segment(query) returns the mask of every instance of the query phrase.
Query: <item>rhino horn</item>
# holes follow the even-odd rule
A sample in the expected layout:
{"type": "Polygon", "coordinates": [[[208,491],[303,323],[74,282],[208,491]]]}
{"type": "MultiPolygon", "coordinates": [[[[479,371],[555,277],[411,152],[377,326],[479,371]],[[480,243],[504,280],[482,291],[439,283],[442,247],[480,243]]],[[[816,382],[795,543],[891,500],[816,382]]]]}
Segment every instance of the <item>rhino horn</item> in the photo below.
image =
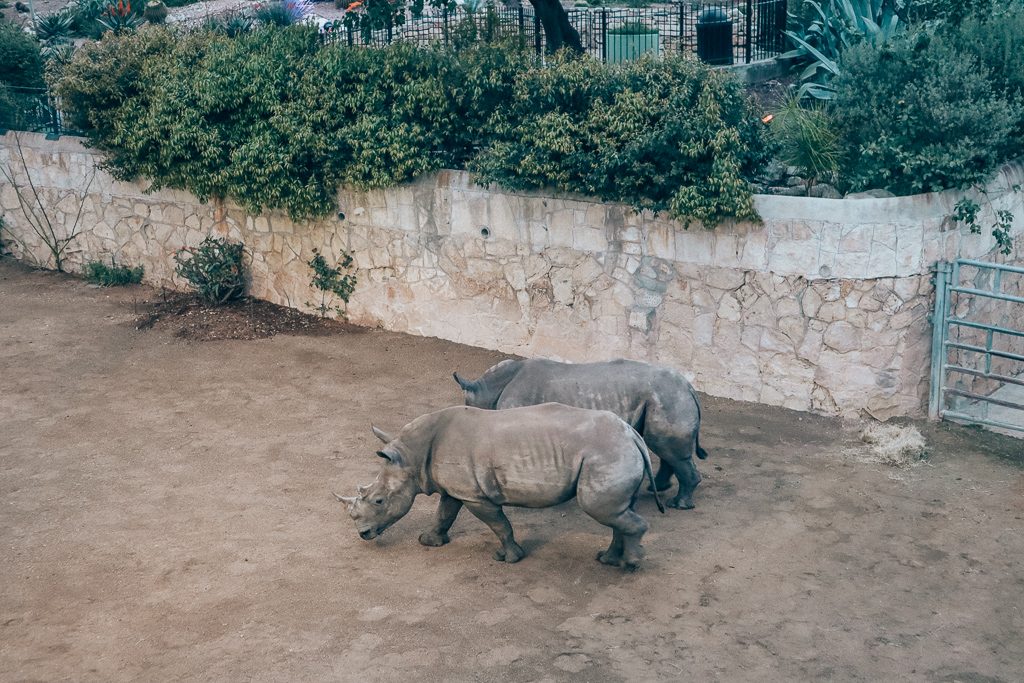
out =
{"type": "Polygon", "coordinates": [[[332,492],[332,493],[338,501],[345,504],[350,505],[354,504],[358,498],[356,497],[347,497],[341,496],[336,493],[332,492]]]}
{"type": "Polygon", "coordinates": [[[454,379],[464,391],[474,391],[476,388],[477,382],[465,379],[456,372],[453,372],[453,377],[454,379]]]}
{"type": "Polygon", "coordinates": [[[388,434],[375,426],[371,426],[372,431],[375,436],[384,443],[388,443],[392,441],[393,437],[388,434]]]}

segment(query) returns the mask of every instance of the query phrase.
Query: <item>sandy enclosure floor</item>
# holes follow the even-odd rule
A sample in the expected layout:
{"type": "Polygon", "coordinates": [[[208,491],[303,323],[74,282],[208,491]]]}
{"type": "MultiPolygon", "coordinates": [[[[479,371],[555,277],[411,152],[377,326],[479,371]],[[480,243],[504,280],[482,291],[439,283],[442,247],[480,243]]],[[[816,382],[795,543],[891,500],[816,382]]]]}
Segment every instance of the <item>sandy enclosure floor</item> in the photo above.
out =
{"type": "Polygon", "coordinates": [[[493,562],[494,537],[484,525],[463,512],[445,548],[421,548],[416,536],[427,527],[437,498],[420,498],[409,516],[373,543],[361,541],[329,491],[350,492],[378,469],[370,420],[388,429],[460,399],[449,372],[479,373],[502,356],[441,341],[369,330],[324,337],[279,336],[261,341],[187,342],[157,330],[134,330],[133,298],[153,295],[143,289],[100,290],[63,275],[31,271],[2,259],[0,279],[0,681],[228,680],[233,681],[511,681],[788,680],[1019,681],[1024,670],[1024,483],[1021,441],[954,427],[924,425],[932,454],[928,463],[903,471],[862,463],[855,434],[838,421],[749,404],[706,399],[702,444],[710,451],[695,510],[658,515],[650,496],[639,507],[651,524],[644,569],[633,575],[594,562],[609,535],[572,503],[546,510],[509,512],[529,556],[516,566],[493,562]]]}

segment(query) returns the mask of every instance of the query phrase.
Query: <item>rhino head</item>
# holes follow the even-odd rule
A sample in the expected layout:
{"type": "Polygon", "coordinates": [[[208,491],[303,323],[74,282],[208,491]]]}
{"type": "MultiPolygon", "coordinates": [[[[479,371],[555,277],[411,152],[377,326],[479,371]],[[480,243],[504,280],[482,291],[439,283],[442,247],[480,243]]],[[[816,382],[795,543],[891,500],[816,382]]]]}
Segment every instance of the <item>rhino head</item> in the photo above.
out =
{"type": "Polygon", "coordinates": [[[470,380],[463,377],[457,372],[453,373],[453,377],[463,391],[465,399],[465,405],[472,407],[491,410],[496,409],[501,393],[521,368],[522,361],[504,360],[488,369],[478,380],[470,380]]]}
{"type": "Polygon", "coordinates": [[[415,497],[420,491],[413,472],[404,464],[397,441],[381,430],[374,427],[372,432],[386,445],[376,454],[387,461],[372,484],[358,487],[358,496],[352,497],[335,496],[339,501],[348,505],[348,511],[355,524],[359,536],[365,540],[372,540],[408,513],[412,506],[415,497]]]}

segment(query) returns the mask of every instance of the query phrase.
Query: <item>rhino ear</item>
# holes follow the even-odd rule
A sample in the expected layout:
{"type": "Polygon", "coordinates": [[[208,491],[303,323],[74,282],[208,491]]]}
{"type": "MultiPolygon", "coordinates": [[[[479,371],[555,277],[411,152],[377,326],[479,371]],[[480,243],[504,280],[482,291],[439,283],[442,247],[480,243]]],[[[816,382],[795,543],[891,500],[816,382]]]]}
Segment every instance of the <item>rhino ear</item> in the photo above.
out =
{"type": "Polygon", "coordinates": [[[466,379],[461,376],[457,372],[453,372],[453,376],[454,380],[458,383],[461,389],[465,391],[471,391],[475,390],[476,386],[476,382],[466,379]]]}
{"type": "Polygon", "coordinates": [[[394,465],[401,465],[402,463],[401,457],[397,451],[389,448],[385,448],[377,452],[378,456],[387,460],[394,465]]]}
{"type": "Polygon", "coordinates": [[[391,442],[394,438],[382,430],[376,427],[371,425],[371,428],[374,435],[385,444],[391,442]]]}

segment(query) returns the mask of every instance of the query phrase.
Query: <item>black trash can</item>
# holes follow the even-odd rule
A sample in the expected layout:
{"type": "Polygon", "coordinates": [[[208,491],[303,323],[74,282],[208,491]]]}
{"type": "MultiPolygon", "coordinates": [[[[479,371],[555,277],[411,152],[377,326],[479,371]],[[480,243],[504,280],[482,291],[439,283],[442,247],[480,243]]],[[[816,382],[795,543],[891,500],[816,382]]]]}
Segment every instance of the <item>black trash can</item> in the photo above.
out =
{"type": "Polygon", "coordinates": [[[756,16],[757,18],[756,43],[764,54],[756,55],[757,58],[766,58],[775,56],[786,51],[786,38],[783,33],[787,24],[787,0],[758,0],[756,16]]]}
{"type": "Polygon", "coordinates": [[[696,24],[697,42],[697,53],[699,58],[707,64],[716,65],[730,65],[734,63],[733,48],[732,22],[724,9],[720,7],[712,7],[701,13],[696,24]]]}

